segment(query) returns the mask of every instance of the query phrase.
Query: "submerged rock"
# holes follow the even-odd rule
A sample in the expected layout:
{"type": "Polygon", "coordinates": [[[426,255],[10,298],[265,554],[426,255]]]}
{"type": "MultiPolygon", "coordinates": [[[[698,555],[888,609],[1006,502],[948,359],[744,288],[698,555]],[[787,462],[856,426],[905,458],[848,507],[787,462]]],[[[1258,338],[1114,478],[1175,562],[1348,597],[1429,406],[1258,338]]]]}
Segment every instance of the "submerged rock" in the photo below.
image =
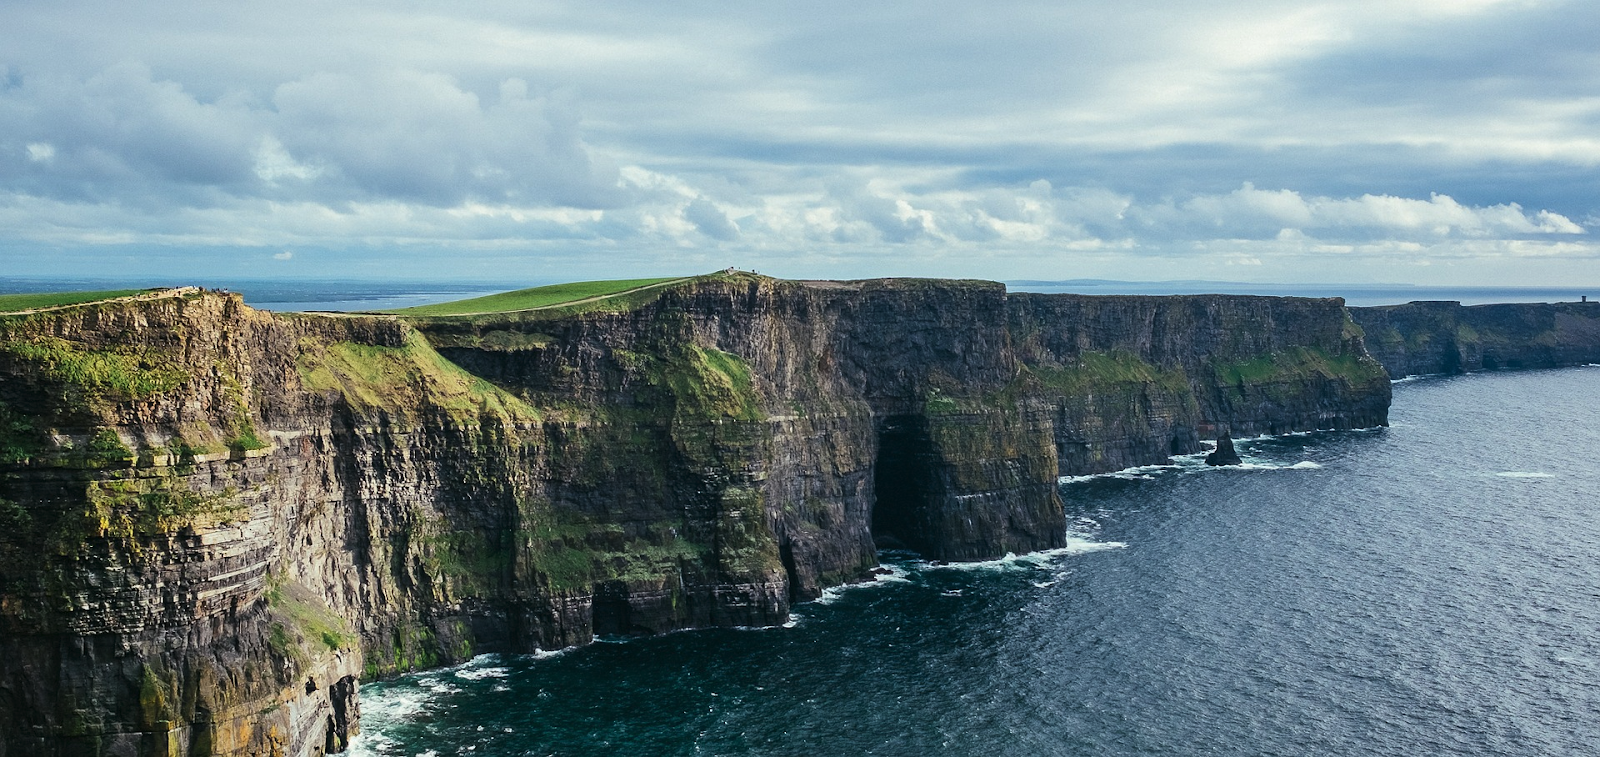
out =
{"type": "Polygon", "coordinates": [[[1230,434],[1225,432],[1218,438],[1216,449],[1207,455],[1205,459],[1206,464],[1213,466],[1231,466],[1243,464],[1234,447],[1230,434]]]}

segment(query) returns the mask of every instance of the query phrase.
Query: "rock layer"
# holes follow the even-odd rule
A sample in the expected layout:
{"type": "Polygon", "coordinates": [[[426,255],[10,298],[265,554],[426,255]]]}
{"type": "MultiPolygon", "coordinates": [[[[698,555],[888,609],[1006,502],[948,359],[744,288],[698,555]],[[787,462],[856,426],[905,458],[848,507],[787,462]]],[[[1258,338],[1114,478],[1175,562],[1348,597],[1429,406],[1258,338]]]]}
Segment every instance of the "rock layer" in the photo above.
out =
{"type": "Polygon", "coordinates": [[[1509,368],[1545,368],[1600,363],[1600,302],[1524,303],[1466,306],[1450,301],[1422,301],[1393,306],[1350,308],[1353,319],[1364,329],[1367,347],[1393,377],[1458,373],[1509,368]]]}
{"type": "Polygon", "coordinates": [[[1056,478],[1160,461],[1195,450],[1217,427],[1255,434],[1383,424],[1390,386],[1337,300],[1224,297],[1147,298],[1008,295],[998,283],[958,281],[789,282],[727,274],[626,298],[523,313],[404,322],[390,317],[281,316],[249,310],[234,296],[201,292],[152,301],[103,303],[0,320],[0,755],[136,754],[309,755],[340,751],[359,723],[358,681],[464,659],[482,651],[523,652],[586,643],[597,634],[646,634],[687,627],[772,625],[786,621],[790,605],[869,572],[880,546],[906,546],[938,560],[980,559],[1062,545],[1066,526],[1056,478]]]}

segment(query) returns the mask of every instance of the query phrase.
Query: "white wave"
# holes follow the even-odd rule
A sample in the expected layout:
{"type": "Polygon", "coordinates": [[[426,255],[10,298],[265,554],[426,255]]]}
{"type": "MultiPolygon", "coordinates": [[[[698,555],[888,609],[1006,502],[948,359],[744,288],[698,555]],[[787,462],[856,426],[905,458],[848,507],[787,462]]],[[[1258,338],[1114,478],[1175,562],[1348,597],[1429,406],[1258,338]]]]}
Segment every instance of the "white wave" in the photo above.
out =
{"type": "Polygon", "coordinates": [[[1068,576],[1072,572],[1067,570],[1055,572],[1049,580],[1043,581],[1033,581],[1029,583],[1036,588],[1043,589],[1052,587],[1058,584],[1068,576]]]}
{"type": "Polygon", "coordinates": [[[1153,465],[1139,466],[1108,472],[1075,476],[1064,476],[1058,477],[1058,483],[1062,484],[1075,483],[1105,478],[1113,478],[1131,480],[1147,480],[1152,477],[1146,474],[1175,469],[1182,467],[1176,464],[1159,464],[1153,465]]]}
{"type": "Polygon", "coordinates": [[[438,694],[452,694],[461,692],[461,688],[450,683],[434,678],[418,678],[417,684],[431,693],[438,694]]]}
{"type": "Polygon", "coordinates": [[[1219,469],[1233,468],[1240,470],[1314,470],[1324,468],[1320,464],[1310,461],[1301,461],[1293,464],[1287,465],[1246,461],[1236,466],[1218,466],[1219,469]]]}
{"type": "Polygon", "coordinates": [[[1552,474],[1544,472],[1510,471],[1494,473],[1497,477],[1514,478],[1526,478],[1530,479],[1545,478],[1551,478],[1556,477],[1552,474]]]}
{"type": "Polygon", "coordinates": [[[1060,548],[1022,554],[1009,553],[1004,557],[992,560],[950,563],[928,563],[923,565],[924,569],[975,570],[1008,571],[1013,570],[1035,570],[1053,567],[1053,562],[1063,557],[1127,547],[1125,542],[1099,542],[1072,536],[1068,536],[1066,545],[1060,548]]]}
{"type": "Polygon", "coordinates": [[[1427,376],[1412,374],[1414,375],[1409,375],[1396,379],[1391,380],[1391,384],[1396,384],[1413,382],[1425,378],[1427,376]]]}
{"type": "Polygon", "coordinates": [[[492,668],[483,668],[477,669],[459,670],[454,673],[455,677],[463,680],[476,681],[488,678],[502,678],[507,677],[510,673],[510,669],[502,667],[496,667],[492,668]]]}
{"type": "Polygon", "coordinates": [[[424,712],[433,699],[434,692],[422,689],[398,688],[391,688],[382,692],[381,696],[371,697],[363,696],[361,704],[364,715],[376,721],[392,722],[409,719],[424,712]]]}
{"type": "MultiPolygon", "coordinates": [[[[1150,480],[1154,474],[1173,471],[1184,472],[1230,468],[1252,470],[1306,470],[1323,468],[1320,464],[1310,461],[1302,461],[1287,465],[1260,461],[1241,449],[1240,454],[1247,459],[1243,465],[1214,467],[1204,464],[1204,458],[1217,446],[1214,440],[1201,440],[1202,449],[1194,453],[1171,456],[1171,463],[1139,466],[1103,473],[1058,477],[1058,484],[1070,484],[1109,478],[1129,480],[1150,480]]],[[[1297,431],[1273,435],[1265,434],[1233,439],[1237,445],[1248,445],[1258,442],[1290,437],[1304,437],[1328,431],[1297,431]]],[[[1375,426],[1365,428],[1342,430],[1350,432],[1367,432],[1384,430],[1386,426],[1375,426]]]]}
{"type": "Polygon", "coordinates": [[[861,581],[828,588],[824,590],[820,596],[810,602],[818,604],[830,604],[839,600],[847,591],[885,585],[892,583],[906,583],[910,582],[909,574],[905,569],[897,565],[885,563],[875,568],[871,578],[861,581]]]}
{"type": "Polygon", "coordinates": [[[578,648],[578,646],[574,645],[552,650],[546,650],[540,649],[526,655],[536,660],[550,659],[565,655],[569,652],[578,648]]]}

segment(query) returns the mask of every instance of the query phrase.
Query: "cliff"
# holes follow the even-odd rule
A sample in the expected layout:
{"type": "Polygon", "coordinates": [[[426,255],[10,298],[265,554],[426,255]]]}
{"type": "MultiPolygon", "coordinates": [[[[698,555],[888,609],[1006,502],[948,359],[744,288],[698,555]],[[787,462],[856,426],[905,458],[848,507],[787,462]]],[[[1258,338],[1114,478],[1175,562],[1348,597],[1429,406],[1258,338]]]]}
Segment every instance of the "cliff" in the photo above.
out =
{"type": "Polygon", "coordinates": [[[1421,302],[1393,306],[1349,308],[1353,318],[1365,331],[1367,348],[1394,377],[1514,368],[1548,368],[1600,362],[1600,303],[1524,303],[1463,306],[1458,302],[1421,302]]]}
{"type": "Polygon", "coordinates": [[[520,652],[586,643],[596,635],[783,623],[791,605],[868,572],[881,545],[906,545],[936,559],[977,559],[1062,545],[1066,528],[1056,477],[1163,461],[1224,429],[1250,434],[1383,424],[1390,387],[1338,301],[1239,297],[1127,298],[1015,295],[990,282],[907,280],[802,283],[728,274],[571,307],[454,318],[287,316],[254,311],[229,294],[189,292],[0,317],[0,756],[92,754],[318,754],[339,752],[359,721],[358,681],[497,651],[520,652]]]}

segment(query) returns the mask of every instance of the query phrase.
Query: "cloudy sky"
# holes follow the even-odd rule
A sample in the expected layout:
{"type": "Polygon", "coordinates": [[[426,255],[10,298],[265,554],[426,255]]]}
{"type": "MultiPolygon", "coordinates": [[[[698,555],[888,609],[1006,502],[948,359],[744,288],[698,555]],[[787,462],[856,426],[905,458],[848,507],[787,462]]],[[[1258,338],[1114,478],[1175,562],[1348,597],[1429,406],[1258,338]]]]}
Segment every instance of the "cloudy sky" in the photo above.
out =
{"type": "Polygon", "coordinates": [[[790,277],[933,276],[1549,285],[1600,282],[1600,4],[1589,0],[1146,0],[1142,2],[607,2],[80,2],[7,0],[0,4],[0,275],[192,276],[544,280],[700,272],[732,265],[790,277]]]}

